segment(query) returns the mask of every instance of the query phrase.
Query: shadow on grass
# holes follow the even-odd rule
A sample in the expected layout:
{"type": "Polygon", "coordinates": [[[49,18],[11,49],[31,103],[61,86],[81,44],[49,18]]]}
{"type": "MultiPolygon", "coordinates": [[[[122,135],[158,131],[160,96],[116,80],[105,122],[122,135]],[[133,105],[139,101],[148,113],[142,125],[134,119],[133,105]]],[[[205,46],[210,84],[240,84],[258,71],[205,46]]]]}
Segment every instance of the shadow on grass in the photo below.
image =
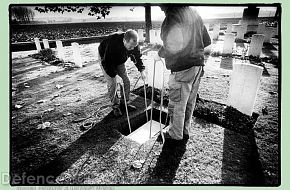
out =
{"type": "MultiPolygon", "coordinates": [[[[36,70],[41,69],[47,67],[47,65],[45,65],[40,61],[33,58],[27,57],[29,58],[23,58],[23,61],[20,63],[22,64],[16,63],[13,64],[12,75],[13,77],[17,77],[17,76],[22,74],[31,72],[32,71],[38,71],[36,70]]],[[[11,61],[12,63],[14,62],[12,61],[11,61]]]]}
{"type": "Polygon", "coordinates": [[[33,180],[33,181],[23,177],[22,180],[15,181],[16,176],[11,176],[11,185],[40,185],[51,184],[55,183],[56,177],[69,168],[74,163],[84,154],[88,151],[92,149],[98,144],[102,144],[102,145],[96,154],[101,155],[105,154],[108,150],[121,136],[112,126],[117,125],[118,120],[113,120],[112,123],[113,114],[111,111],[102,121],[98,123],[81,136],[80,138],[75,141],[67,148],[63,151],[53,160],[43,165],[39,168],[25,176],[34,176],[30,178],[38,179],[40,180],[33,180]]]}
{"type": "Polygon", "coordinates": [[[277,51],[277,50],[273,45],[269,43],[265,43],[263,46],[262,51],[262,53],[269,57],[277,57],[277,55],[272,51],[277,51]]]}
{"type": "Polygon", "coordinates": [[[175,178],[176,172],[179,167],[180,162],[186,150],[186,141],[183,142],[178,145],[177,144],[173,142],[169,142],[165,141],[161,152],[157,160],[156,166],[155,167],[151,173],[146,183],[149,184],[173,184],[173,182],[175,178]]]}
{"type": "MultiPolygon", "coordinates": [[[[30,172],[22,172],[21,174],[12,173],[11,181],[11,185],[40,185],[55,184],[55,180],[59,175],[67,170],[88,151],[93,150],[95,156],[101,156],[105,154],[122,136],[118,131],[127,130],[128,128],[126,114],[119,118],[115,118],[112,111],[101,120],[83,134],[75,141],[70,144],[67,148],[57,155],[55,159],[47,163],[43,163],[43,165],[36,169],[30,172]],[[40,180],[30,180],[26,176],[32,176],[29,178],[38,179],[40,180]],[[99,148],[95,151],[97,145],[99,148]],[[25,173],[25,177],[23,174],[25,173]]],[[[143,112],[144,106],[144,98],[137,98],[131,102],[136,106],[138,111],[130,113],[130,118],[140,115],[140,112],[143,112]]],[[[81,181],[76,181],[75,184],[81,184],[81,181]]],[[[145,118],[144,113],[141,117],[145,118]]]]}
{"type": "MultiPolygon", "coordinates": [[[[57,72],[52,72],[47,75],[41,76],[35,77],[37,78],[28,79],[22,82],[17,85],[17,91],[20,95],[21,92],[26,90],[24,83],[28,83],[30,87],[31,88],[28,89],[33,90],[37,88],[37,91],[42,93],[37,93],[37,97],[32,100],[32,102],[28,102],[28,104],[30,104],[38,101],[45,98],[55,91],[55,89],[49,87],[53,84],[52,81],[61,76],[68,75],[66,76],[73,76],[77,79],[83,78],[82,77],[82,71],[87,69],[95,63],[89,63],[85,67],[77,69],[78,68],[72,68],[72,70],[66,70],[68,69],[61,70],[57,72]]],[[[40,65],[38,60],[33,59],[37,64],[39,64],[34,67],[32,67],[23,71],[18,71],[16,72],[14,68],[16,64],[14,64],[12,69],[13,75],[14,76],[15,76],[32,71],[36,71],[41,68],[43,68],[52,67],[49,65],[40,65]]],[[[64,80],[67,80],[64,89],[71,86],[75,86],[75,81],[73,80],[68,80],[68,77],[64,80]]],[[[93,76],[94,74],[89,69],[86,76],[93,76]]],[[[67,91],[72,91],[75,89],[67,89],[67,91]]]]}
{"type": "Polygon", "coordinates": [[[264,49],[269,50],[273,50],[277,51],[277,49],[273,44],[269,43],[264,43],[263,46],[264,49]]]}
{"type": "Polygon", "coordinates": [[[248,134],[243,135],[229,130],[225,130],[224,133],[223,154],[222,167],[222,184],[231,185],[261,186],[265,185],[265,179],[260,161],[254,134],[253,130],[250,130],[248,134]]]}
{"type": "MultiPolygon", "coordinates": [[[[223,138],[221,136],[221,143],[216,143],[215,146],[220,144],[222,152],[222,158],[220,161],[222,165],[221,170],[221,177],[219,181],[216,181],[212,184],[208,182],[203,183],[202,185],[217,185],[217,182],[220,185],[245,186],[265,186],[265,179],[260,161],[254,134],[253,130],[249,130],[249,133],[243,134],[226,129],[224,129],[223,138]]],[[[185,151],[185,147],[179,146],[172,147],[170,144],[164,144],[162,151],[152,172],[151,171],[146,182],[148,184],[173,184],[182,158],[185,151]]],[[[204,131],[207,127],[209,132],[215,127],[209,123],[201,119],[196,119],[195,121],[204,131]]],[[[206,174],[213,178],[217,176],[211,176],[210,172],[206,174]]],[[[196,175],[200,175],[198,170],[196,175]]],[[[193,151],[187,148],[187,151],[193,151]]],[[[204,147],[205,151],[208,148],[204,147]]],[[[208,159],[215,159],[213,157],[208,159]]],[[[209,139],[210,142],[213,139],[209,139]]],[[[215,144],[215,141],[211,142],[215,144]]]]}

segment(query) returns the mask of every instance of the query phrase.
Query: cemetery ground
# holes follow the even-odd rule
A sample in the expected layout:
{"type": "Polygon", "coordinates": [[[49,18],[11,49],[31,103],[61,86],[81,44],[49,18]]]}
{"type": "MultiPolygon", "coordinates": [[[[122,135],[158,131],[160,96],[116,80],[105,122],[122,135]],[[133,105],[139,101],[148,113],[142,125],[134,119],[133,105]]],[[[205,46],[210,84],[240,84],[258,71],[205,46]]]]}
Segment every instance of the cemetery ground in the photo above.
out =
{"type": "MultiPolygon", "coordinates": [[[[62,184],[203,184],[277,186],[280,182],[280,156],[279,71],[279,66],[270,62],[263,62],[264,70],[253,111],[260,114],[253,128],[243,132],[228,129],[195,116],[190,131],[190,136],[186,145],[173,148],[167,144],[163,145],[156,141],[156,136],[141,145],[127,138],[118,128],[118,123],[126,121],[125,113],[121,118],[114,119],[106,94],[107,90],[105,79],[102,75],[96,55],[96,44],[81,45],[84,67],[80,68],[71,67],[69,63],[54,65],[35,59],[28,55],[36,52],[24,52],[12,53],[11,70],[11,111],[10,140],[11,147],[10,173],[14,176],[32,175],[45,176],[54,176],[52,183],[62,184]]],[[[217,41],[212,46],[211,54],[206,58],[205,74],[202,78],[198,94],[202,99],[214,101],[226,105],[232,70],[222,66],[225,58],[215,54],[221,47],[222,41],[217,41]]],[[[132,89],[139,76],[138,72],[133,63],[129,61],[127,67],[132,89]]],[[[144,99],[131,93],[132,102],[140,110],[144,109],[144,99]]],[[[263,57],[272,56],[277,53],[277,49],[264,46],[263,57]]],[[[237,57],[226,59],[232,62],[248,62],[237,57]]],[[[142,85],[140,80],[135,88],[142,85]]],[[[241,43],[235,43],[237,48],[241,43]]],[[[20,183],[15,180],[14,185],[20,183]]]]}

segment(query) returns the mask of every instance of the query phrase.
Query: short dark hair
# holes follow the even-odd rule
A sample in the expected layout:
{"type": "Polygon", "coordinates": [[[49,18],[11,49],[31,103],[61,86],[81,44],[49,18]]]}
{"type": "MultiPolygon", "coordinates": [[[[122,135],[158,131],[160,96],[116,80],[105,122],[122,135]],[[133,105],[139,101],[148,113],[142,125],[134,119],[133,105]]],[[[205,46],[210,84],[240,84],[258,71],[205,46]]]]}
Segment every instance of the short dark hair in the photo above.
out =
{"type": "Polygon", "coordinates": [[[138,36],[137,32],[131,29],[130,29],[126,31],[124,35],[124,39],[128,42],[132,39],[137,40],[138,36]]]}

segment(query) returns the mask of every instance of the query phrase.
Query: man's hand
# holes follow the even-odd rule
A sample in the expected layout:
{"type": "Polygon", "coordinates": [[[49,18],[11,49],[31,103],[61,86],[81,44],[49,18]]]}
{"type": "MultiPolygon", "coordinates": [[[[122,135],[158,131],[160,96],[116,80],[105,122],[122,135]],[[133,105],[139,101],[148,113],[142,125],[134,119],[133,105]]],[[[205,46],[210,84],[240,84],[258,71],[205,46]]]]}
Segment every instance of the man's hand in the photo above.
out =
{"type": "Polygon", "coordinates": [[[157,51],[155,54],[154,52],[153,59],[156,61],[160,61],[161,59],[162,58],[158,55],[157,51]]]}
{"type": "Polygon", "coordinates": [[[140,73],[141,75],[141,77],[144,82],[146,79],[146,75],[144,70],[140,73]]]}

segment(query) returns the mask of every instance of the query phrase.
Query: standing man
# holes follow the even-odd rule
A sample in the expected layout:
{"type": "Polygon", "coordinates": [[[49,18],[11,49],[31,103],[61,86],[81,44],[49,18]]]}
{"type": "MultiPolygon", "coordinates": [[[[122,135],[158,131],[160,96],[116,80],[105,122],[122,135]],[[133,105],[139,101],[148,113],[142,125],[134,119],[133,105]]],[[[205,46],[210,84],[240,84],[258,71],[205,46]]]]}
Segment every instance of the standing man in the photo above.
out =
{"type": "Polygon", "coordinates": [[[128,30],[124,33],[116,33],[109,36],[101,42],[98,49],[101,60],[101,68],[106,79],[107,83],[108,93],[112,106],[114,115],[117,117],[121,116],[122,114],[121,110],[125,110],[125,101],[127,101],[128,110],[133,112],[137,108],[128,102],[130,93],[130,83],[125,66],[125,62],[126,62],[129,56],[134,63],[141,74],[142,79],[145,80],[145,74],[144,70],[145,68],[141,59],[141,54],[140,49],[138,45],[138,35],[136,31],[132,30],[128,30]],[[123,97],[123,92],[121,92],[121,101],[118,97],[116,93],[117,88],[116,75],[118,75],[122,78],[124,85],[125,97],[123,97]]]}
{"type": "Polygon", "coordinates": [[[204,58],[204,48],[211,44],[211,40],[201,18],[197,12],[188,6],[168,5],[159,6],[163,12],[164,11],[166,17],[161,26],[161,38],[163,42],[163,45],[157,54],[161,57],[156,57],[155,59],[165,58],[166,67],[171,71],[168,84],[169,86],[169,105],[168,110],[170,118],[170,125],[168,131],[164,133],[165,138],[166,140],[170,139],[174,141],[178,141],[187,140],[189,137],[189,128],[196,101],[196,97],[200,82],[200,78],[203,74],[204,58]]]}

